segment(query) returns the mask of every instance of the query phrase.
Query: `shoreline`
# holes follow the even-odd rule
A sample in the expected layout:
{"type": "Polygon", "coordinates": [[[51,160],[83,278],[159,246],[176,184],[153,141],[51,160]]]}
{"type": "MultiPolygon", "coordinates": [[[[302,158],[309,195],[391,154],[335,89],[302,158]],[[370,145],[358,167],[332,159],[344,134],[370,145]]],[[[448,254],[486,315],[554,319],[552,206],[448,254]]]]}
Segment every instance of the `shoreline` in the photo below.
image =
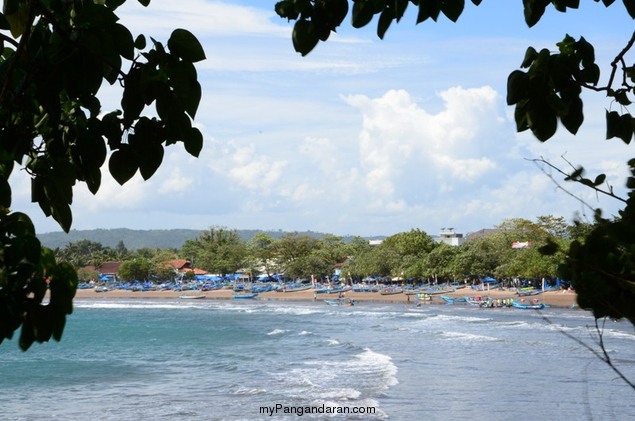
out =
{"type": "MultiPolygon", "coordinates": [[[[104,299],[113,298],[136,299],[177,299],[181,296],[189,295],[202,296],[206,299],[233,300],[233,290],[225,289],[209,291],[137,291],[115,290],[103,292],[97,292],[93,289],[78,289],[75,296],[76,299],[104,299]]],[[[320,301],[337,298],[339,294],[316,294],[311,290],[295,292],[279,292],[271,291],[259,294],[254,300],[267,301],[320,301]]],[[[348,291],[342,295],[348,299],[354,300],[360,303],[366,302],[415,304],[416,300],[414,296],[404,294],[382,295],[377,292],[358,292],[348,291]]],[[[566,291],[547,291],[529,298],[535,298],[554,308],[577,308],[577,296],[574,292],[566,291]]],[[[480,291],[469,289],[460,289],[444,295],[452,297],[460,297],[477,295],[494,299],[519,298],[515,291],[496,290],[480,291]]],[[[441,297],[433,295],[431,300],[424,303],[437,304],[446,304],[441,297]]]]}

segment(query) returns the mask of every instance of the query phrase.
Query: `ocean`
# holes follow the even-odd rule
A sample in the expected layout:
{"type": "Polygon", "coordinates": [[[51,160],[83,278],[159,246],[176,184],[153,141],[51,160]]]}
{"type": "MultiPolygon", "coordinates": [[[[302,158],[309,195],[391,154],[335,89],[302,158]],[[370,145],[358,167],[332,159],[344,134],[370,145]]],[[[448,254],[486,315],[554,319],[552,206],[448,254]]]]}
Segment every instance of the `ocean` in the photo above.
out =
{"type": "MultiPolygon", "coordinates": [[[[16,339],[0,344],[0,420],[286,420],[311,419],[380,420],[511,420],[538,419],[561,420],[626,420],[635,414],[635,391],[598,357],[600,340],[590,313],[579,310],[549,308],[544,310],[486,309],[460,305],[430,305],[419,307],[403,304],[361,303],[354,307],[330,306],[320,302],[303,302],[140,299],[76,300],[61,343],[34,344],[28,352],[19,351],[16,339]]],[[[635,331],[630,323],[609,321],[603,327],[601,339],[613,364],[630,380],[635,382],[635,331]]]]}

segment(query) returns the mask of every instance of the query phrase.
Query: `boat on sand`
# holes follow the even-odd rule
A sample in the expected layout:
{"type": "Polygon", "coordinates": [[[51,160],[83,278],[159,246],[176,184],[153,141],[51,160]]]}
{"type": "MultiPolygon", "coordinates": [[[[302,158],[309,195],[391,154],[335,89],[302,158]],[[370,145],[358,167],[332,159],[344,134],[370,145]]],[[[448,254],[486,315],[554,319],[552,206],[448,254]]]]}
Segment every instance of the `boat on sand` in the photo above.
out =
{"type": "Polygon", "coordinates": [[[258,293],[252,293],[244,292],[242,293],[233,293],[233,295],[232,295],[234,299],[252,299],[258,296],[258,293]]]}
{"type": "Polygon", "coordinates": [[[541,309],[545,308],[545,304],[544,303],[540,301],[535,299],[529,300],[519,299],[521,300],[513,300],[511,303],[512,307],[520,309],[541,309]]]}

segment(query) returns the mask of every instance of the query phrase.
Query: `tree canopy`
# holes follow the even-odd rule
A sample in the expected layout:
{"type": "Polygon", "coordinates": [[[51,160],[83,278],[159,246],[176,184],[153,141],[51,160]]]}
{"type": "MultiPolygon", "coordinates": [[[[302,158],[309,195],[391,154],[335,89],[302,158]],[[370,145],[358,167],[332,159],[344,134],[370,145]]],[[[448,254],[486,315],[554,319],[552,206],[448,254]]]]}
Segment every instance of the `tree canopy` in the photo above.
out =
{"type": "MultiPolygon", "coordinates": [[[[512,70],[507,79],[507,104],[514,107],[514,116],[517,132],[530,131],[541,143],[550,140],[560,127],[575,135],[584,121],[584,109],[581,94],[584,90],[604,93],[610,103],[618,106],[619,110],[607,110],[605,114],[607,139],[618,138],[627,144],[631,142],[635,128],[635,120],[626,107],[631,104],[635,89],[635,66],[625,58],[635,43],[635,31],[608,65],[610,70],[606,83],[602,85],[600,66],[596,63],[594,46],[583,37],[575,39],[567,34],[557,43],[555,51],[529,46],[520,62],[520,69],[512,70]]],[[[632,263],[635,259],[633,243],[635,236],[635,158],[627,162],[632,175],[627,179],[628,197],[622,198],[615,195],[611,186],[606,186],[606,176],[602,173],[588,179],[583,168],[579,166],[570,172],[559,170],[566,180],[580,183],[623,202],[625,206],[617,218],[603,219],[601,210],[595,210],[596,225],[586,236],[573,241],[566,251],[564,245],[554,241],[544,244],[541,250],[542,256],[566,253],[567,259],[560,272],[571,280],[579,295],[578,301],[583,308],[591,309],[596,317],[628,318],[635,325],[635,271],[632,263]]],[[[326,41],[350,13],[350,22],[353,28],[364,28],[376,18],[376,35],[382,39],[393,22],[400,22],[409,6],[417,8],[416,24],[438,20],[443,16],[453,22],[458,21],[466,6],[466,0],[354,0],[350,9],[348,0],[315,1],[307,0],[283,0],[276,3],[275,11],[281,17],[294,22],[292,37],[294,49],[304,56],[313,50],[320,41],[326,41]]],[[[534,27],[550,7],[559,12],[572,12],[580,6],[580,0],[523,0],[524,20],[528,27],[534,27]]],[[[484,270],[496,265],[496,260],[488,261],[486,256],[477,256],[487,250],[475,250],[474,260],[480,259],[484,270]]],[[[635,19],[635,0],[621,0],[626,12],[631,19],[635,19]]],[[[614,0],[600,0],[605,7],[617,7],[614,0]]],[[[482,0],[471,0],[473,6],[479,6],[482,0]]]]}
{"type": "MultiPolygon", "coordinates": [[[[42,342],[52,337],[59,340],[62,334],[66,315],[71,313],[77,279],[74,269],[68,263],[57,263],[51,251],[41,247],[30,219],[26,214],[12,211],[9,177],[16,168],[21,168],[31,176],[31,201],[37,202],[45,215],[54,218],[67,233],[72,224],[73,185],[83,182],[94,195],[99,190],[102,177],[102,167],[107,161],[109,172],[118,183],[124,184],[139,172],[144,179],[150,178],[162,163],[165,146],[181,143],[192,156],[198,156],[202,146],[202,133],[191,124],[200,102],[201,90],[194,65],[205,58],[203,48],[193,34],[184,29],[174,29],[166,43],[140,34],[135,37],[119,20],[116,11],[126,0],[4,0],[0,21],[0,343],[21,326],[20,345],[25,350],[35,341],[42,342]],[[116,85],[121,88],[120,109],[103,110],[98,96],[103,84],[116,85]],[[48,305],[42,305],[47,286],[51,296],[48,305]]],[[[145,7],[151,0],[138,0],[145,7]]]]}

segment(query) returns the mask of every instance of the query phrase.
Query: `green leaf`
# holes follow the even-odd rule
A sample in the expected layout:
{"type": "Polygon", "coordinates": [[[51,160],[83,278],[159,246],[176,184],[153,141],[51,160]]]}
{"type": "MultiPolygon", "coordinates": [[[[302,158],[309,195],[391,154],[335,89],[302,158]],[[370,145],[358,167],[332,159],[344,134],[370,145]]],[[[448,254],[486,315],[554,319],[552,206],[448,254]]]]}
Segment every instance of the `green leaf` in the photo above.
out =
{"type": "MultiPolygon", "coordinates": [[[[10,30],[10,26],[4,14],[2,13],[0,13],[0,30],[10,30]]],[[[5,3],[6,5],[6,2],[5,3]]]]}
{"type": "Polygon", "coordinates": [[[72,212],[68,203],[65,203],[61,201],[51,201],[51,214],[53,218],[57,221],[64,232],[68,233],[72,225],[72,212]]]}
{"type": "Polygon", "coordinates": [[[187,131],[186,135],[183,140],[186,151],[191,155],[195,157],[198,157],[202,149],[203,143],[203,137],[200,131],[197,128],[193,127],[187,131]]]}
{"type": "Polygon", "coordinates": [[[552,240],[548,239],[546,244],[538,248],[538,252],[542,255],[549,256],[551,256],[558,252],[559,248],[557,244],[552,240]]]}
{"type": "Polygon", "coordinates": [[[41,244],[39,240],[34,236],[26,236],[24,239],[24,257],[30,262],[35,264],[39,263],[41,256],[41,244]]]}
{"type": "Polygon", "coordinates": [[[547,140],[553,136],[557,129],[557,117],[555,111],[545,104],[535,104],[532,109],[529,110],[528,117],[528,122],[534,136],[539,140],[543,142],[547,140]]]}
{"type": "Polygon", "coordinates": [[[146,48],[146,44],[147,45],[145,36],[141,34],[142,35],[137,36],[137,37],[134,42],[134,47],[139,50],[142,50],[146,48]]]}
{"type": "Polygon", "coordinates": [[[34,330],[31,319],[27,317],[22,325],[21,333],[19,340],[19,346],[22,351],[28,350],[35,340],[34,330]]]}
{"type": "Polygon", "coordinates": [[[121,111],[114,111],[107,114],[102,117],[102,122],[101,126],[103,135],[107,138],[109,145],[111,149],[117,149],[121,143],[123,132],[121,125],[122,123],[119,117],[121,115],[121,111]]]}
{"type": "Polygon", "coordinates": [[[185,112],[177,107],[172,107],[169,111],[168,116],[163,120],[164,126],[164,130],[162,134],[163,137],[169,144],[182,139],[186,134],[188,130],[192,127],[191,120],[185,112]]]}
{"type": "Polygon", "coordinates": [[[570,174],[566,177],[565,176],[565,181],[567,181],[576,180],[582,176],[584,172],[584,168],[582,167],[578,167],[570,174]]]}
{"type": "Polygon", "coordinates": [[[390,9],[385,9],[380,15],[377,28],[377,36],[382,40],[385,34],[388,29],[394,18],[394,12],[390,9]]]}
{"type": "Polygon", "coordinates": [[[521,68],[526,68],[530,67],[534,60],[538,57],[538,53],[536,49],[535,48],[530,46],[526,50],[524,58],[521,64],[521,68]]]}
{"type": "Polygon", "coordinates": [[[588,84],[597,85],[600,77],[600,69],[598,65],[594,63],[584,67],[580,72],[580,77],[579,82],[588,83],[588,84]]]}
{"type": "Polygon", "coordinates": [[[121,185],[125,184],[129,180],[134,176],[138,168],[138,164],[130,147],[124,144],[119,150],[114,151],[109,160],[109,170],[114,179],[121,185]]]}
{"type": "Polygon", "coordinates": [[[134,60],[134,55],[135,43],[134,43],[132,35],[128,29],[124,26],[118,23],[115,23],[110,30],[110,34],[116,47],[118,51],[121,56],[128,60],[134,60]]]}
{"type": "Polygon", "coordinates": [[[440,7],[439,0],[430,0],[428,1],[419,1],[419,7],[418,14],[416,23],[418,24],[430,18],[436,21],[440,12],[440,7]]]}
{"type": "Polygon", "coordinates": [[[106,160],[107,152],[105,142],[102,136],[94,135],[94,133],[98,133],[98,129],[96,125],[91,125],[89,128],[90,131],[82,134],[83,135],[77,137],[75,147],[78,157],[80,167],[85,170],[89,168],[100,168],[106,160]]]}
{"type": "Polygon", "coordinates": [[[151,0],[138,0],[140,4],[144,6],[145,7],[147,7],[150,3],[151,0]]]}
{"type": "MultiPolygon", "coordinates": [[[[185,111],[193,118],[195,117],[201,97],[201,87],[196,78],[196,70],[192,64],[183,62],[173,62],[168,65],[166,69],[170,79],[169,82],[174,91],[174,95],[185,111]]],[[[157,85],[158,94],[157,98],[162,95],[165,96],[165,89],[157,85]]],[[[161,107],[157,103],[157,110],[161,107]]]]}
{"type": "Polygon", "coordinates": [[[289,20],[295,20],[299,17],[299,12],[297,11],[293,0],[283,0],[276,3],[274,9],[277,14],[282,18],[285,18],[289,20]]]}
{"type": "Polygon", "coordinates": [[[604,183],[606,179],[606,175],[604,174],[599,174],[594,181],[594,185],[597,186],[598,186],[604,183]]]}
{"type": "Polygon", "coordinates": [[[5,0],[4,3],[3,12],[4,16],[10,27],[11,35],[16,38],[20,37],[26,30],[27,24],[29,24],[29,7],[30,3],[24,1],[14,0],[5,0]]]}
{"type": "MultiPolygon", "coordinates": [[[[11,212],[5,219],[5,223],[7,226],[7,230],[12,234],[18,237],[35,237],[35,229],[33,224],[29,216],[24,213],[20,212],[11,212]]],[[[36,261],[40,259],[35,259],[32,261],[36,261]]]]}
{"type": "Polygon", "coordinates": [[[513,105],[526,98],[527,96],[528,83],[527,80],[527,73],[517,70],[511,73],[508,77],[507,86],[507,93],[506,100],[508,105],[513,105]]]}
{"type": "Polygon", "coordinates": [[[99,167],[94,167],[86,169],[85,174],[85,181],[88,188],[90,192],[94,195],[98,192],[101,184],[101,171],[99,167]]]}
{"type": "MultiPolygon", "coordinates": [[[[329,2],[324,2],[324,8],[327,9],[328,14],[326,20],[326,24],[330,30],[335,31],[335,28],[339,26],[345,18],[348,12],[349,7],[348,0],[332,0],[329,2]]],[[[316,9],[318,6],[316,3],[316,9]]]]}
{"type": "Polygon", "coordinates": [[[620,104],[626,106],[631,104],[631,102],[627,95],[627,93],[626,89],[617,89],[619,90],[615,91],[613,95],[616,101],[620,104]]]}
{"type": "Polygon", "coordinates": [[[59,342],[61,340],[63,332],[65,326],[66,318],[62,312],[56,311],[52,313],[51,321],[52,333],[53,339],[59,342]]]}
{"type": "Polygon", "coordinates": [[[575,135],[582,124],[584,119],[583,110],[583,104],[582,100],[578,97],[571,100],[567,102],[567,109],[566,113],[560,115],[560,119],[563,124],[567,130],[571,133],[575,135]]]}
{"type": "Polygon", "coordinates": [[[50,249],[42,246],[41,251],[41,260],[43,268],[47,270],[52,270],[56,268],[57,266],[55,259],[55,255],[53,251],[50,249]]]}
{"type": "Polygon", "coordinates": [[[394,13],[394,17],[397,22],[399,22],[407,9],[408,4],[409,0],[394,0],[395,9],[394,13]]]}
{"type": "Polygon", "coordinates": [[[193,63],[206,59],[203,47],[195,36],[190,32],[184,29],[177,29],[172,32],[167,44],[170,52],[186,61],[193,63]]]}
{"type": "Polygon", "coordinates": [[[517,132],[522,132],[529,129],[528,114],[528,101],[524,100],[524,101],[517,103],[514,112],[514,119],[516,124],[516,128],[517,132]]]}
{"type": "Polygon", "coordinates": [[[585,37],[581,37],[575,44],[576,50],[577,55],[583,63],[593,63],[595,60],[595,56],[594,49],[593,45],[586,41],[585,37]]]}
{"type": "MultiPolygon", "coordinates": [[[[152,177],[156,171],[160,166],[162,162],[164,154],[164,149],[162,145],[158,143],[154,143],[150,145],[146,145],[143,149],[143,155],[140,155],[139,169],[142,176],[145,181],[152,177]]],[[[145,142],[149,142],[152,140],[150,138],[145,142]]]]}
{"type": "Polygon", "coordinates": [[[523,0],[525,21],[529,27],[532,27],[540,20],[544,13],[547,6],[550,2],[550,0],[523,0]]]}
{"type": "Polygon", "coordinates": [[[631,18],[635,19],[635,0],[623,0],[625,6],[627,10],[627,11],[631,18]]]}
{"type": "Polygon", "coordinates": [[[446,0],[441,3],[441,10],[447,18],[451,20],[452,22],[456,22],[464,10],[465,2],[464,0],[446,0]]]}
{"type": "Polygon", "coordinates": [[[302,56],[306,56],[317,44],[319,40],[319,36],[312,22],[305,20],[299,20],[295,23],[292,35],[292,39],[295,51],[300,53],[302,56]]]}
{"type": "Polygon", "coordinates": [[[125,78],[124,83],[124,91],[122,96],[121,105],[123,110],[124,122],[129,127],[133,122],[138,119],[144,108],[144,97],[141,88],[145,85],[147,77],[139,66],[130,71],[125,78]]]}
{"type": "Polygon", "coordinates": [[[72,299],[74,298],[76,291],[78,282],[77,273],[73,266],[66,262],[61,262],[51,270],[49,287],[51,295],[50,303],[55,309],[63,314],[71,314],[73,310],[72,305],[72,299]]]}
{"type": "Polygon", "coordinates": [[[5,208],[10,208],[12,200],[12,191],[10,186],[8,182],[4,177],[0,177],[0,207],[5,208]]]}
{"type": "Polygon", "coordinates": [[[355,28],[361,28],[367,25],[372,19],[374,15],[372,8],[371,2],[365,1],[359,1],[353,3],[352,18],[352,26],[355,28]]]}
{"type": "Polygon", "coordinates": [[[633,120],[630,114],[621,115],[615,111],[610,112],[606,111],[606,117],[607,131],[606,138],[609,139],[617,137],[623,140],[626,145],[630,143],[633,133],[633,120]]]}

